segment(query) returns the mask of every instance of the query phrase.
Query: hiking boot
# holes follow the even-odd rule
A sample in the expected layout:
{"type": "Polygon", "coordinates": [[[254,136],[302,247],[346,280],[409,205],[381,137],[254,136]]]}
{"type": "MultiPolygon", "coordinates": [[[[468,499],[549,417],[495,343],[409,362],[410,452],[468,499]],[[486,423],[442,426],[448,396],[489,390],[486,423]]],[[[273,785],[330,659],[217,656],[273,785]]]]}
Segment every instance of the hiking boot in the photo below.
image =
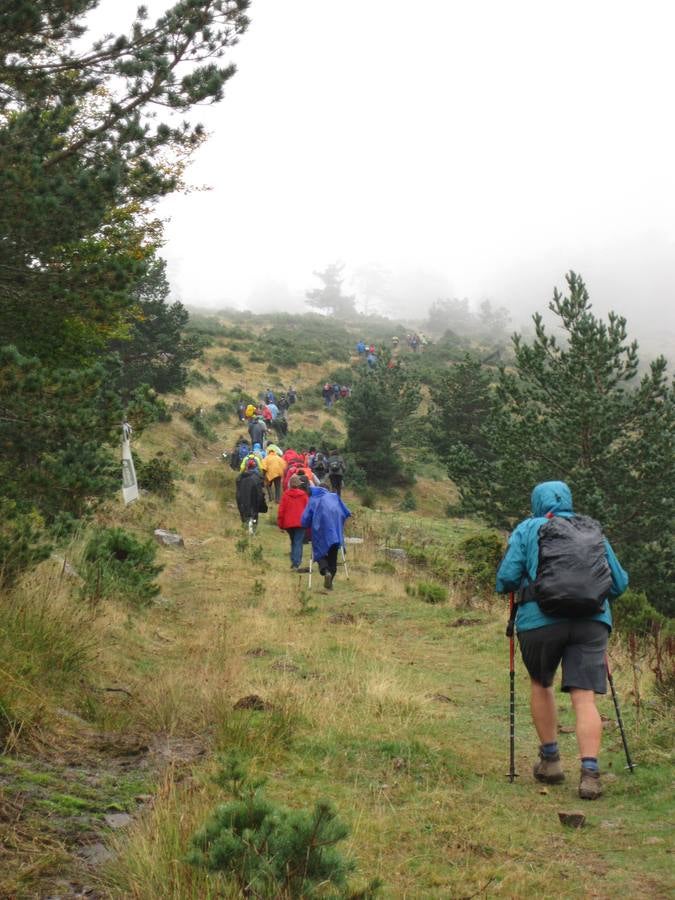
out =
{"type": "Polygon", "coordinates": [[[557,753],[553,756],[545,756],[541,750],[539,752],[539,761],[533,766],[533,773],[535,780],[549,784],[557,784],[564,781],[565,777],[560,760],[560,754],[557,753]]]}
{"type": "Polygon", "coordinates": [[[333,590],[333,576],[330,572],[326,572],[324,576],[324,585],[325,589],[329,590],[333,590]]]}
{"type": "Polygon", "coordinates": [[[598,798],[602,795],[602,788],[599,771],[581,767],[580,778],[578,792],[581,799],[590,800],[594,800],[598,798]]]}

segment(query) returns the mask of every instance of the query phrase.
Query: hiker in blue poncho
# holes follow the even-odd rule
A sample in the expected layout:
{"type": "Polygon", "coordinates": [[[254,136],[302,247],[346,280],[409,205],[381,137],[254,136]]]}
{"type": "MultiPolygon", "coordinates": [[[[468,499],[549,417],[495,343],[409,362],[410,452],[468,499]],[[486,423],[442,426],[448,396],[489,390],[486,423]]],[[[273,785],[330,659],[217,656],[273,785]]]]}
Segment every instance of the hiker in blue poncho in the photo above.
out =
{"type": "Polygon", "coordinates": [[[532,770],[537,781],[554,784],[564,780],[557,741],[557,711],[552,686],[557,668],[562,661],[562,690],[570,693],[576,720],[576,733],[581,759],[579,794],[582,799],[594,799],[602,793],[599,777],[598,758],[603,726],[595,702],[595,694],[606,694],[606,672],[605,657],[612,620],[610,602],[627,588],[628,578],[596,521],[574,513],[570,488],[563,482],[553,481],[536,485],[531,496],[532,516],[518,524],[509,539],[507,550],[498,568],[496,590],[501,593],[519,591],[515,628],[523,659],[531,680],[531,713],[540,742],[539,759],[532,770]]]}
{"type": "Polygon", "coordinates": [[[301,522],[302,528],[311,528],[312,540],[312,558],[318,563],[320,572],[324,577],[324,586],[331,591],[337,568],[337,557],[339,550],[344,544],[344,523],[351,513],[337,494],[332,493],[322,487],[311,487],[309,503],[304,511],[301,522]]]}

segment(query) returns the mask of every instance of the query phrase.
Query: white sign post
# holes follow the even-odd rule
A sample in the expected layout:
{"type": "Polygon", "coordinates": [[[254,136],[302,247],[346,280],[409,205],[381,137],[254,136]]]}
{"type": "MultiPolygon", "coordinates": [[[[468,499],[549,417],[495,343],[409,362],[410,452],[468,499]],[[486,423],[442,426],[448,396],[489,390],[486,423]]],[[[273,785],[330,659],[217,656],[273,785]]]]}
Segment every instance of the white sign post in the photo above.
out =
{"type": "Polygon", "coordinates": [[[123,434],[122,445],[122,492],[125,506],[138,499],[139,493],[134,464],[130,443],[130,439],[132,432],[131,426],[125,422],[122,427],[123,434]]]}

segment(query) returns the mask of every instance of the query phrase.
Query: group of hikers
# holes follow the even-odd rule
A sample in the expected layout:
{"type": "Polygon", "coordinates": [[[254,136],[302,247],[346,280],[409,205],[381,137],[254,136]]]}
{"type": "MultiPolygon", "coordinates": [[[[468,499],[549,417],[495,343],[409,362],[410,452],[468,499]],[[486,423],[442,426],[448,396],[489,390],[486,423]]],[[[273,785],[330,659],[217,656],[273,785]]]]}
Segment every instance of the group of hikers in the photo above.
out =
{"type": "Polygon", "coordinates": [[[344,523],[351,513],[340,498],[346,466],[340,453],[335,449],[327,453],[314,447],[303,453],[290,449],[283,451],[277,444],[269,444],[265,447],[256,441],[251,448],[245,438],[240,438],[230,457],[232,467],[240,470],[236,482],[236,499],[241,519],[250,534],[255,534],[260,513],[268,512],[268,503],[277,502],[277,525],[289,535],[291,570],[301,570],[304,543],[312,543],[312,562],[317,562],[326,588],[330,591],[336,573],[338,552],[344,549],[344,523]]]}
{"type": "MultiPolygon", "coordinates": [[[[507,634],[516,635],[530,680],[530,703],[533,722],[540,742],[539,757],[533,769],[535,781],[559,785],[565,778],[559,753],[557,707],[552,685],[558,668],[562,666],[562,691],[570,694],[581,766],[578,793],[582,799],[594,800],[602,794],[598,761],[603,727],[596,703],[596,694],[607,693],[607,645],[612,626],[611,601],[621,595],[628,587],[628,578],[596,520],[574,513],[571,491],[563,481],[550,481],[536,485],[531,496],[532,515],[516,526],[509,539],[507,549],[497,571],[496,591],[517,596],[507,634]]],[[[346,467],[340,452],[310,448],[303,453],[266,442],[268,421],[258,406],[244,409],[251,442],[242,436],[231,454],[231,464],[238,472],[236,494],[241,520],[254,534],[260,513],[268,511],[268,501],[277,503],[277,525],[289,535],[291,570],[301,571],[304,544],[311,543],[311,565],[317,561],[326,589],[331,590],[337,569],[338,552],[344,551],[344,523],[351,513],[340,498],[346,467]]],[[[278,405],[270,391],[263,399],[267,407],[278,405]]],[[[325,384],[334,403],[336,386],[341,397],[341,386],[325,384]]],[[[359,354],[372,351],[359,341],[359,354]]],[[[514,767],[513,738],[511,742],[512,775],[514,767]]]]}
{"type": "Polygon", "coordinates": [[[364,359],[369,368],[375,368],[377,364],[377,352],[374,343],[367,343],[360,339],[356,346],[357,353],[361,359],[364,359]]]}
{"type": "MultiPolygon", "coordinates": [[[[405,338],[408,348],[413,352],[420,350],[428,345],[428,340],[424,334],[420,332],[415,332],[411,333],[407,333],[405,338]]],[[[391,342],[395,347],[399,346],[399,341],[398,337],[394,337],[391,342]]]]}
{"type": "MultiPolygon", "coordinates": [[[[565,781],[558,743],[558,716],[553,684],[557,669],[562,665],[562,690],[571,696],[580,761],[579,797],[594,801],[603,794],[598,760],[602,734],[602,721],[596,705],[596,694],[607,693],[607,646],[612,624],[611,601],[621,595],[628,587],[628,577],[596,521],[574,513],[570,488],[562,481],[537,484],[531,496],[532,515],[515,527],[497,572],[496,589],[498,593],[515,592],[518,596],[507,633],[516,635],[529,678],[531,715],[540,742],[538,759],[532,770],[537,782],[554,785],[565,781]]],[[[279,451],[269,448],[259,467],[253,459],[244,460],[244,469],[238,480],[237,497],[243,521],[248,517],[250,531],[264,502],[263,473],[276,477],[285,464],[284,490],[277,513],[278,526],[289,534],[291,570],[300,570],[304,543],[312,542],[312,561],[317,561],[327,589],[332,589],[340,548],[344,549],[344,522],[351,514],[339,495],[323,486],[316,475],[317,453],[297,454],[292,450],[280,455],[281,465],[265,463],[279,451]]],[[[514,771],[513,739],[511,743],[512,774],[514,771]]]]}
{"type": "Polygon", "coordinates": [[[341,385],[337,383],[331,384],[330,382],[326,382],[322,389],[322,396],[327,409],[331,408],[339,399],[347,399],[351,394],[351,387],[347,385],[341,385]]]}
{"type": "Polygon", "coordinates": [[[288,412],[290,408],[297,400],[297,391],[291,386],[288,391],[277,394],[268,387],[261,395],[260,401],[255,403],[241,399],[237,407],[237,412],[240,422],[249,422],[248,430],[253,442],[263,444],[266,435],[271,429],[281,438],[285,437],[288,431],[288,412]]]}

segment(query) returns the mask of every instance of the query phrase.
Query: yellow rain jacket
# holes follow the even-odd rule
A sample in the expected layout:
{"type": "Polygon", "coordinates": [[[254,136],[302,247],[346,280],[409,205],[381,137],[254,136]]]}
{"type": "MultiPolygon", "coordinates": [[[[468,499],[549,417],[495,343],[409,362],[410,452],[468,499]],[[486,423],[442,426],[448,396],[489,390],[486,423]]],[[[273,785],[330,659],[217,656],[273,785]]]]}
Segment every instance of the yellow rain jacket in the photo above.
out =
{"type": "Polygon", "coordinates": [[[270,482],[277,477],[283,477],[287,467],[286,461],[280,456],[273,452],[269,451],[262,463],[262,467],[268,482],[270,482]]]}

